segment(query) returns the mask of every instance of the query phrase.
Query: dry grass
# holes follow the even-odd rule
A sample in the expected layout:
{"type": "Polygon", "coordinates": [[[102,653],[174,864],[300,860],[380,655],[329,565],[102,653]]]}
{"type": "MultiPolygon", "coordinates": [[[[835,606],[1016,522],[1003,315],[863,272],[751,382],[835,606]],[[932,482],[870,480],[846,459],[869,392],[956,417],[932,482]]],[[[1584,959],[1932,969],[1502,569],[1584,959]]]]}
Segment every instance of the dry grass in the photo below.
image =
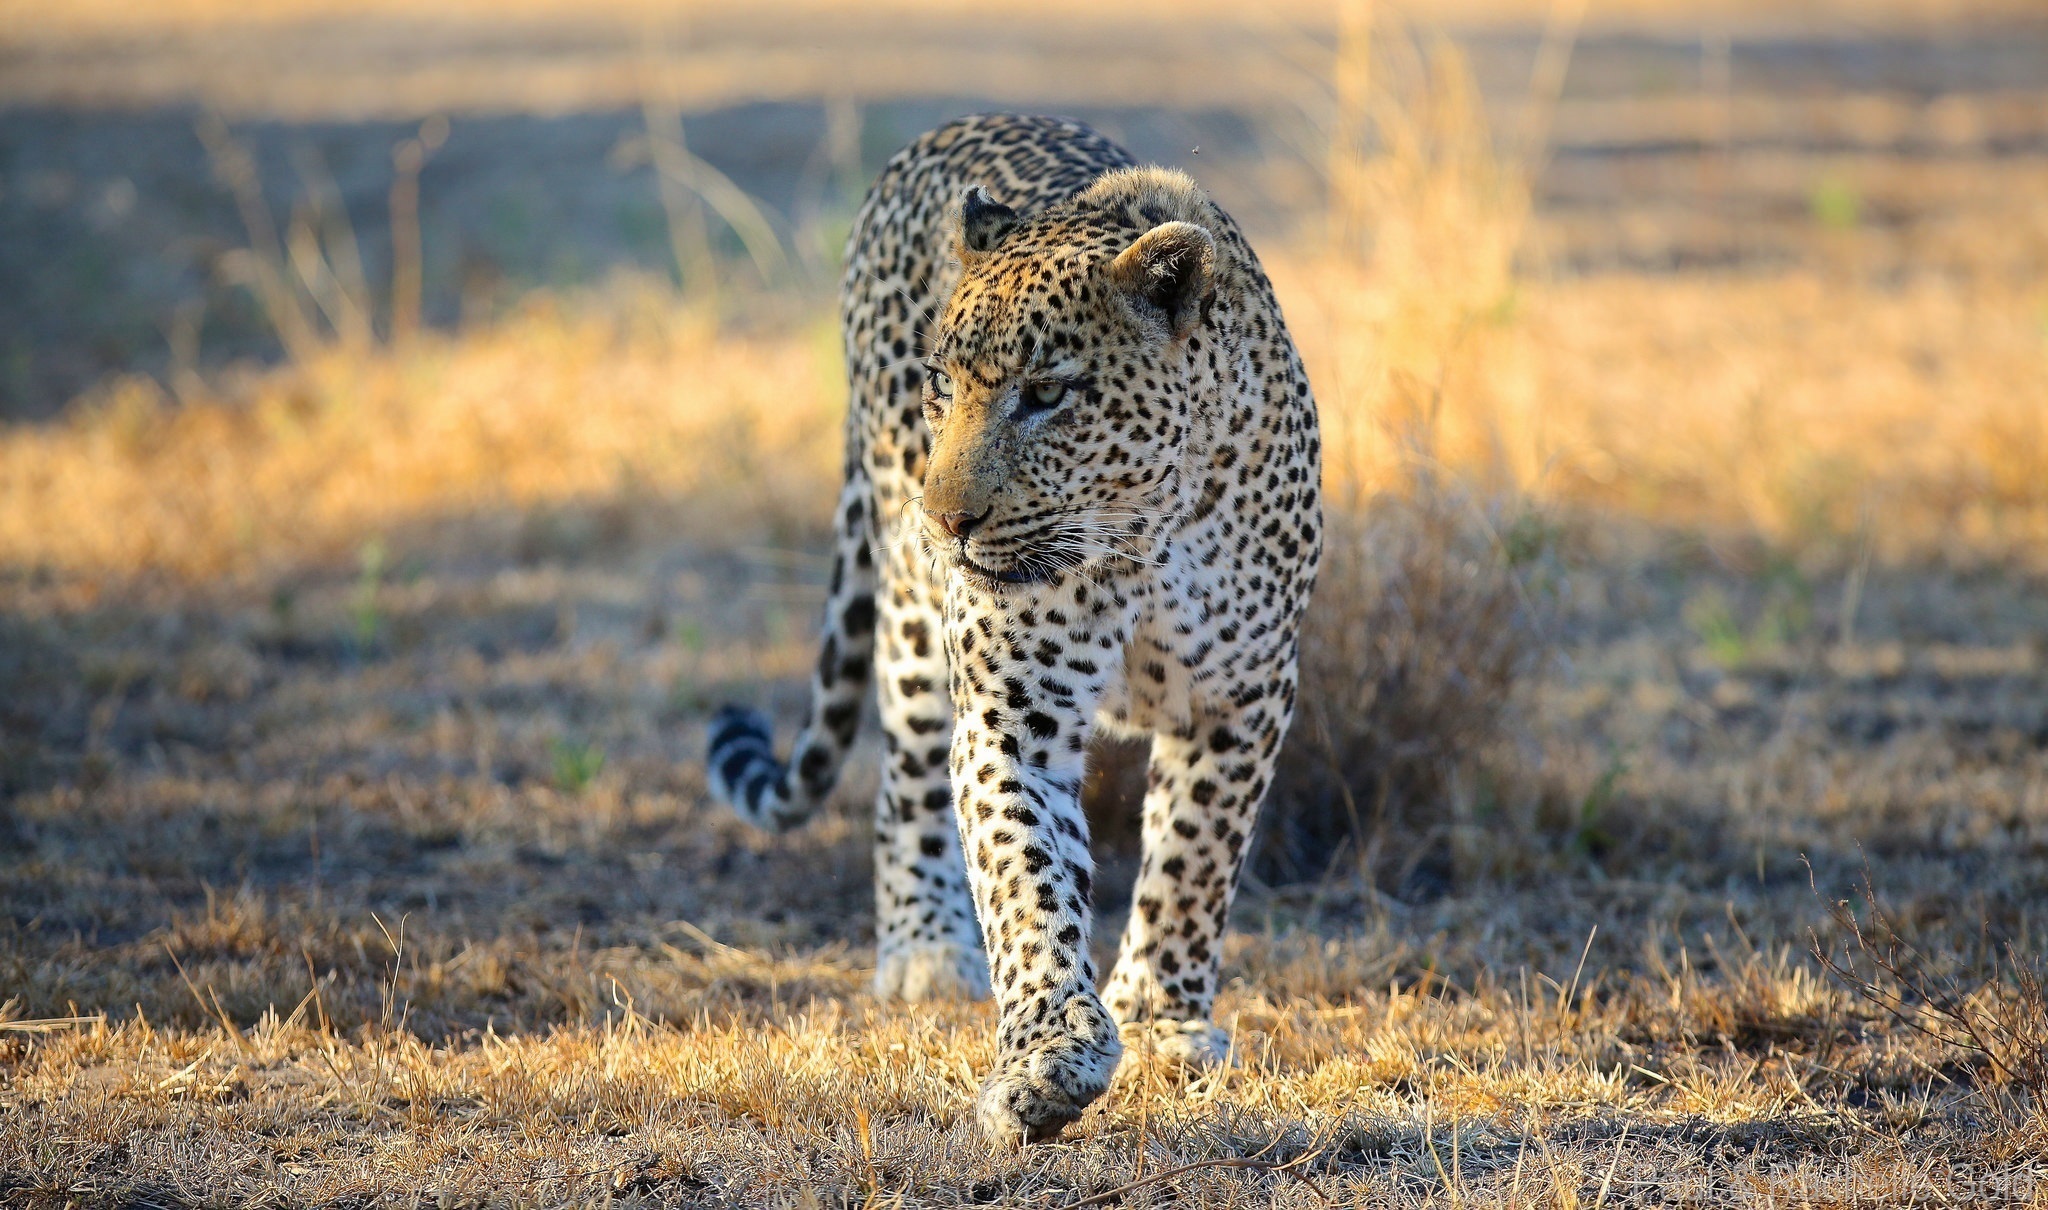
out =
{"type": "MultiPolygon", "coordinates": [[[[28,986],[34,1004],[61,990],[107,997],[117,970],[136,1003],[111,1019],[21,1021],[0,1029],[8,1070],[0,1162],[16,1202],[135,1201],[158,1204],[558,1204],[618,1197],[630,1204],[1072,1204],[1140,1180],[1139,1203],[1576,1205],[1664,1200],[1846,1205],[1894,1202],[1911,1193],[1978,1204],[2036,1199],[2044,1138],[2037,1090],[2014,1086],[1968,1048],[1917,1031],[1826,981],[1793,945],[1749,935],[1799,918],[1803,888],[1705,893],[1564,879],[1543,887],[1354,909],[1263,895],[1226,961],[1237,1065],[1195,1080],[1135,1062],[1064,1144],[1020,1155],[989,1152],[974,1133],[970,1095],[990,1052],[986,1009],[881,1010],[862,999],[860,963],[836,948],[728,947],[688,924],[602,923],[553,934],[459,938],[448,906],[411,921],[334,928],[340,905],[276,909],[293,894],[275,887],[173,911],[169,924],[128,942],[48,946],[45,928],[17,938],[17,954],[39,953],[39,979],[68,967],[71,987],[28,986]],[[1305,1181],[1258,1167],[1172,1169],[1230,1157],[1300,1165],[1305,1181]]],[[[614,828],[570,849],[565,868],[596,882],[635,881],[614,828]]],[[[852,858],[861,846],[823,842],[809,856],[852,858]]],[[[680,823],[716,836],[726,827],[683,810],[680,823]]],[[[488,842],[462,840],[467,863],[490,862],[488,842]]]]}
{"type": "MultiPolygon", "coordinates": [[[[986,1007],[897,1010],[869,1001],[868,843],[856,783],[840,811],[779,840],[750,833],[706,803],[698,751],[705,704],[762,683],[785,706],[801,691],[838,450],[834,336],[811,314],[734,327],[631,280],[397,349],[359,345],[164,391],[137,377],[109,383],[54,425],[0,432],[0,1200],[28,1204],[1318,1205],[2027,1204],[2048,1200],[2037,940],[2048,927],[2048,618],[2038,553],[2048,528],[2044,285],[2020,272],[1868,273],[1877,234],[1821,231],[1810,264],[1740,276],[1546,273],[1521,175],[1484,135],[1457,57],[1382,40],[1334,173],[1341,203],[1272,264],[1328,414],[1337,536],[1310,646],[1304,733],[1224,964],[1237,1064],[1193,1079],[1135,1059],[1062,1145],[999,1155],[978,1142],[969,1105],[991,1038],[986,1007]]],[[[1104,877],[1099,936],[1115,936],[1127,892],[1104,877]]],[[[2016,265],[2048,264],[2025,230],[2001,242],[2016,265]]]]}
{"type": "Polygon", "coordinates": [[[1254,871],[1268,880],[1295,881],[1341,867],[1412,896],[1453,882],[1450,806],[1469,806],[1485,761],[1513,730],[1510,716],[1526,677],[1540,670],[1552,643],[1556,564],[1546,523],[1533,511],[1511,518],[1487,515],[1478,500],[1438,486],[1407,496],[1388,494],[1375,498],[1364,515],[1339,513],[1329,526],[1329,546],[1304,636],[1302,706],[1269,811],[1254,871]]]}
{"type": "Polygon", "coordinates": [[[715,495],[736,515],[771,506],[807,516],[837,464],[832,447],[838,424],[828,329],[762,340],[717,330],[645,285],[623,281],[603,299],[564,304],[537,297],[517,316],[488,330],[395,356],[342,347],[323,350],[292,372],[245,379],[181,406],[147,378],[119,379],[77,405],[58,426],[12,432],[0,454],[0,545],[10,566],[92,577],[158,572],[189,578],[348,557],[370,538],[439,518],[512,513],[582,501],[617,501],[630,512],[642,501],[715,495]]]}
{"type": "MultiPolygon", "coordinates": [[[[1893,291],[1831,287],[1810,276],[1716,282],[1606,279],[1520,286],[1493,296],[1493,310],[1408,337],[1339,343],[1338,332],[1398,333],[1378,311],[1428,293],[1280,261],[1275,270],[1314,374],[1329,382],[1333,491],[1353,501],[1407,479],[1420,456],[1449,476],[1555,505],[1608,509],[1673,527],[1754,534],[1776,544],[1853,554],[1863,542],[1887,564],[1935,556],[2031,562],[2048,541],[2048,341],[2038,314],[2040,291],[1924,282],[1893,291]],[[1361,347],[1368,365],[1343,365],[1361,347]]],[[[335,351],[294,372],[251,377],[180,407],[147,379],[117,380],[81,403],[61,426],[12,432],[0,450],[0,555],[12,566],[104,578],[167,571],[193,576],[351,554],[365,539],[420,519],[633,495],[678,498],[714,493],[743,513],[759,506],[807,518],[834,468],[837,409],[833,347],[823,320],[780,336],[722,334],[671,304],[631,299],[604,307],[541,302],[508,322],[399,357],[335,351]]]]}

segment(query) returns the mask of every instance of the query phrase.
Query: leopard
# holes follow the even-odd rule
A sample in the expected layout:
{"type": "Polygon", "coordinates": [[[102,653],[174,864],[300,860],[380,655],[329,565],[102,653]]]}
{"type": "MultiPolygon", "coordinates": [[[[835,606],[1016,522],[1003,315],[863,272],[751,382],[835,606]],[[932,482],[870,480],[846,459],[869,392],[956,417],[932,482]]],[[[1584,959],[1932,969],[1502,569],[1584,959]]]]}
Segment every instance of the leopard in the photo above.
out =
{"type": "Polygon", "coordinates": [[[997,1056],[976,1097],[973,1116],[990,1142],[1011,1147],[1055,1138],[1107,1089],[1126,1047],[1196,1066],[1229,1061],[1232,1036],[1212,1019],[1226,922],[1296,702],[1300,630],[1322,552],[1321,443],[1314,395],[1269,280],[1238,224],[1182,170],[1140,164],[1116,143],[1077,120],[988,113],[954,120],[919,137],[887,161],[853,218],[839,297],[849,401],[823,631],[803,725],[785,761],[763,711],[728,705],[708,725],[710,790],[750,822],[779,831],[808,821],[836,788],[873,684],[883,743],[873,836],[877,996],[910,1002],[994,996],[997,1056]],[[1092,945],[1094,863],[1080,794],[1095,735],[1150,741],[1132,905],[1111,972],[1099,985],[1092,945]]]}

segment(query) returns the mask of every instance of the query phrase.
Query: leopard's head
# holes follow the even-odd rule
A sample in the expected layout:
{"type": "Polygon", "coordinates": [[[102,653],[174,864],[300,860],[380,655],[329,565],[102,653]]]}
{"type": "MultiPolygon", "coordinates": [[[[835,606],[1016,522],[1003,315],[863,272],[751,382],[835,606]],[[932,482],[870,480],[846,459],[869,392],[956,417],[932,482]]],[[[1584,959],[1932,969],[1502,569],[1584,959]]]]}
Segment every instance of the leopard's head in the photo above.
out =
{"type": "Polygon", "coordinates": [[[1182,496],[1182,465],[1195,411],[1215,380],[1216,351],[1210,325],[1222,252],[1209,224],[1214,209],[1183,174],[1146,169],[1112,174],[1079,196],[1025,218],[976,187],[961,200],[954,220],[961,279],[940,313],[925,368],[923,410],[932,435],[921,501],[925,539],[948,563],[987,586],[999,588],[1042,582],[1106,559],[1152,560],[1182,496]]]}

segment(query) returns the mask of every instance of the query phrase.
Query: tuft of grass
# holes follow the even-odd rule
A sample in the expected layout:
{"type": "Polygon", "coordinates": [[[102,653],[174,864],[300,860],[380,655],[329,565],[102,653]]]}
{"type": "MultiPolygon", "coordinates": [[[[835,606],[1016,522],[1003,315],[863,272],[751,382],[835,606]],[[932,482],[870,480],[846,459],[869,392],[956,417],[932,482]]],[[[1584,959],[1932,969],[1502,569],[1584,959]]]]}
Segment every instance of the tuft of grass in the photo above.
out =
{"type": "Polygon", "coordinates": [[[1604,819],[1614,804],[1618,784],[1627,770],[1627,762],[1617,755],[1610,760],[1579,802],[1571,843],[1581,854],[1598,859],[1614,844],[1614,838],[1605,825],[1604,819]]]}
{"type": "Polygon", "coordinates": [[[553,783],[557,789],[572,795],[583,793],[604,769],[606,757],[602,748],[594,742],[579,743],[558,737],[549,742],[548,750],[553,783]]]}
{"type": "Polygon", "coordinates": [[[1748,663],[1757,646],[1736,618],[1725,595],[1718,592],[1709,592],[1687,604],[1685,619],[1713,661],[1732,670],[1748,663]]]}
{"type": "Polygon", "coordinates": [[[1983,962],[1974,962],[1945,948],[1931,951],[1909,937],[1897,915],[1884,905],[1866,872],[1858,903],[1844,898],[1827,905],[1838,943],[1824,942],[1815,933],[1810,951],[1823,968],[1871,1009],[1981,1066],[1985,1078],[1966,1081],[1965,1088],[1987,1098],[1994,1113],[2019,1109],[2023,1119],[2038,1112],[2048,1092],[2048,971],[2040,954],[2011,941],[1991,946],[1983,962]]]}
{"type": "Polygon", "coordinates": [[[1827,230],[1840,232],[1853,230],[1861,223],[1863,208],[1863,196],[1851,181],[1838,176],[1829,176],[1816,183],[1809,194],[1808,209],[1814,221],[1827,230]]]}
{"type": "Polygon", "coordinates": [[[1813,624],[1812,587],[1793,563],[1782,559],[1774,561],[1757,580],[1761,603],[1756,607],[1754,620],[1745,625],[1726,593],[1712,588],[1687,602],[1683,616],[1711,660],[1728,671],[1739,671],[1780,657],[1790,648],[1810,636],[1813,624]]]}
{"type": "Polygon", "coordinates": [[[1381,497],[1359,515],[1332,516],[1324,565],[1302,638],[1300,710],[1265,817],[1265,838],[1254,864],[1260,878],[1281,881],[1316,875],[1333,863],[1353,863],[1398,890],[1419,879],[1440,889],[1449,876],[1452,800],[1477,782],[1493,750],[1516,730],[1517,690],[1549,653],[1553,581],[1532,573],[1538,557],[1510,546],[1480,515],[1472,498],[1433,488],[1416,495],[1381,497]]]}
{"type": "Polygon", "coordinates": [[[383,629],[383,618],[379,600],[385,572],[385,546],[382,538],[373,538],[363,544],[358,557],[358,573],[349,603],[349,610],[352,622],[352,637],[358,651],[368,651],[376,644],[383,629]]]}

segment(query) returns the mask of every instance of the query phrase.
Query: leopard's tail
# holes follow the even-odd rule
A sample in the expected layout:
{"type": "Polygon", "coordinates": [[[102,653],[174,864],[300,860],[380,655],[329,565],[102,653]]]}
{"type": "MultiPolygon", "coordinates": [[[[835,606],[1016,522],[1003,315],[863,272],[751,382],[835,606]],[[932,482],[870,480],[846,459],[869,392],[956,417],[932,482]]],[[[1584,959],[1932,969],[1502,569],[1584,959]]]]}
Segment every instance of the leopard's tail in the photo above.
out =
{"type": "Polygon", "coordinates": [[[871,491],[868,478],[856,463],[849,471],[836,516],[834,557],[819,659],[813,675],[808,714],[787,765],[776,758],[771,719],[758,710],[727,704],[712,718],[709,729],[708,771],[712,791],[753,825],[782,831],[803,824],[831,793],[854,740],[873,660],[878,575],[872,545],[871,491]]]}

